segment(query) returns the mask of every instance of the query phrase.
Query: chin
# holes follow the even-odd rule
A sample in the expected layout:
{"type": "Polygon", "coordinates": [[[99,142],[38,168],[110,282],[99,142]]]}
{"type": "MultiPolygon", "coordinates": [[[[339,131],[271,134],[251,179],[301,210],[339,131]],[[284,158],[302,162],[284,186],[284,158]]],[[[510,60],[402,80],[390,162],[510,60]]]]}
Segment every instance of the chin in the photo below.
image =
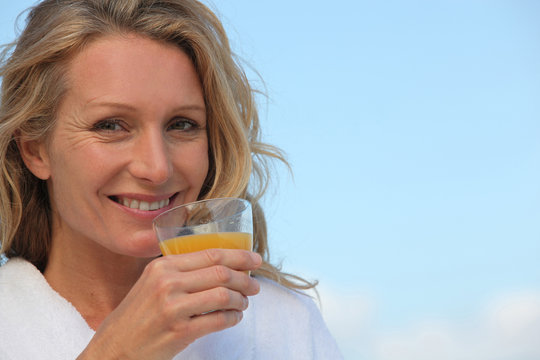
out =
{"type": "Polygon", "coordinates": [[[140,237],[138,239],[129,241],[128,246],[118,249],[126,255],[134,257],[143,258],[153,258],[161,255],[161,251],[159,247],[158,243],[154,235],[150,236],[146,236],[140,237]]]}
{"type": "Polygon", "coordinates": [[[157,250],[151,250],[153,249],[146,250],[136,251],[129,254],[130,256],[140,258],[155,258],[161,255],[161,252],[158,246],[157,250]]]}

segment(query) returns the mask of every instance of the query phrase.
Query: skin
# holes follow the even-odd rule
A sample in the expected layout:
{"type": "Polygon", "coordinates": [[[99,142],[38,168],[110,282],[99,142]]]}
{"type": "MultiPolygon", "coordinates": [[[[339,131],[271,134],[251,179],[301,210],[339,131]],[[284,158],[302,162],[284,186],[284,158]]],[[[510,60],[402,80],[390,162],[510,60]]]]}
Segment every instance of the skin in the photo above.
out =
{"type": "Polygon", "coordinates": [[[60,104],[55,129],[45,143],[22,139],[19,145],[25,163],[36,176],[47,181],[53,213],[52,249],[44,275],[50,285],[76,307],[96,334],[80,358],[169,359],[199,337],[237,324],[248,304],[247,297],[259,292],[259,284],[243,272],[261,266],[259,254],[238,250],[210,250],[196,253],[155,258],[159,251],[151,222],[155,216],[177,205],[196,200],[205,179],[209,167],[206,111],[201,82],[188,56],[177,47],[134,35],[100,37],[77,54],[68,64],[67,79],[68,89],[60,104]],[[152,211],[125,206],[124,200],[159,204],[164,207],[152,211]]]}

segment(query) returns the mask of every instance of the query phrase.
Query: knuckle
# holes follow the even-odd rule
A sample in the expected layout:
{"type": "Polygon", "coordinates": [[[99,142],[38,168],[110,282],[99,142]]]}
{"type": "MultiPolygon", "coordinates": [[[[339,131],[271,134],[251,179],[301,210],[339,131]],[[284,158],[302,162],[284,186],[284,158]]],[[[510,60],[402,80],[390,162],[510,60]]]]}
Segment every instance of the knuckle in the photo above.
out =
{"type": "Polygon", "coordinates": [[[216,289],[217,295],[216,295],[218,303],[222,305],[227,305],[231,302],[232,296],[229,290],[225,288],[221,287],[216,289]]]}
{"type": "Polygon", "coordinates": [[[164,277],[160,277],[155,281],[154,285],[156,293],[160,295],[165,295],[169,294],[174,286],[173,282],[170,278],[164,277]]]}
{"type": "Polygon", "coordinates": [[[153,315],[154,317],[156,326],[160,326],[168,332],[177,332],[182,330],[183,322],[179,321],[175,321],[174,319],[178,319],[179,310],[180,310],[177,304],[171,297],[167,296],[161,296],[158,300],[156,308],[153,315]]]}
{"type": "Polygon", "coordinates": [[[178,343],[184,343],[186,347],[188,345],[196,339],[192,335],[194,331],[192,330],[189,322],[180,321],[182,322],[175,322],[171,324],[169,328],[169,332],[173,334],[174,337],[178,343]]]}
{"type": "Polygon", "coordinates": [[[146,266],[144,270],[144,272],[145,272],[151,275],[158,274],[163,272],[166,266],[166,260],[163,259],[166,257],[162,257],[155,259],[148,264],[146,266]]]}
{"type": "Polygon", "coordinates": [[[177,310],[175,304],[172,302],[167,298],[162,298],[160,304],[159,314],[161,318],[162,321],[171,325],[170,320],[176,317],[176,314],[177,310]]]}
{"type": "Polygon", "coordinates": [[[211,264],[217,264],[221,262],[222,254],[218,249],[207,249],[203,251],[206,257],[211,264]]]}
{"type": "Polygon", "coordinates": [[[215,266],[214,269],[215,275],[217,279],[220,283],[225,284],[229,283],[232,279],[232,270],[224,266],[215,266]]]}

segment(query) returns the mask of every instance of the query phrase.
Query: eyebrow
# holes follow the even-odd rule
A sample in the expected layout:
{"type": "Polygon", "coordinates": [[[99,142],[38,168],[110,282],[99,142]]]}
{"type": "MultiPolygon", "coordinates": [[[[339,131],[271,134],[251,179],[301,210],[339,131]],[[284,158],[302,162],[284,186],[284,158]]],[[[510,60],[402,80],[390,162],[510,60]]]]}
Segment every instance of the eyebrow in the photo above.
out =
{"type": "MultiPolygon", "coordinates": [[[[93,102],[91,101],[87,103],[86,102],[85,107],[104,107],[113,108],[126,111],[132,112],[136,112],[139,110],[135,106],[119,102],[112,102],[108,101],[100,102],[93,102]]],[[[197,104],[188,104],[186,105],[182,105],[174,108],[174,111],[197,111],[206,113],[206,109],[205,106],[197,104]]]]}

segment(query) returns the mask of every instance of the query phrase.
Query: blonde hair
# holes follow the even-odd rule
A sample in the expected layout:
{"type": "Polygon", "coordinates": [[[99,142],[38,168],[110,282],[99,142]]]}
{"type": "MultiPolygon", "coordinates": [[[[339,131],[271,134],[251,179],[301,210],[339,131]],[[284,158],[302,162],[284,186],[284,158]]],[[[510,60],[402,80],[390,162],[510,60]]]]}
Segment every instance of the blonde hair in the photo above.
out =
{"type": "Polygon", "coordinates": [[[266,189],[270,175],[267,160],[277,159],[287,164],[281,152],[274,147],[261,142],[258,115],[254,98],[255,92],[231,50],[226,34],[218,18],[204,5],[195,0],[45,0],[30,10],[26,27],[18,41],[4,50],[0,70],[2,89],[0,116],[0,233],[3,251],[10,255],[22,256],[43,270],[46,266],[51,240],[51,211],[45,182],[33,176],[23,163],[16,142],[19,133],[34,139],[45,139],[54,125],[56,109],[64,91],[64,70],[70,58],[97,37],[113,34],[137,34],[159,41],[175,44],[190,56],[201,79],[207,108],[210,169],[199,198],[240,197],[251,200],[254,213],[254,250],[263,255],[264,265],[254,274],[267,277],[294,289],[308,289],[315,285],[294,275],[283,273],[279,267],[270,264],[265,217],[259,202],[266,189]]]}

